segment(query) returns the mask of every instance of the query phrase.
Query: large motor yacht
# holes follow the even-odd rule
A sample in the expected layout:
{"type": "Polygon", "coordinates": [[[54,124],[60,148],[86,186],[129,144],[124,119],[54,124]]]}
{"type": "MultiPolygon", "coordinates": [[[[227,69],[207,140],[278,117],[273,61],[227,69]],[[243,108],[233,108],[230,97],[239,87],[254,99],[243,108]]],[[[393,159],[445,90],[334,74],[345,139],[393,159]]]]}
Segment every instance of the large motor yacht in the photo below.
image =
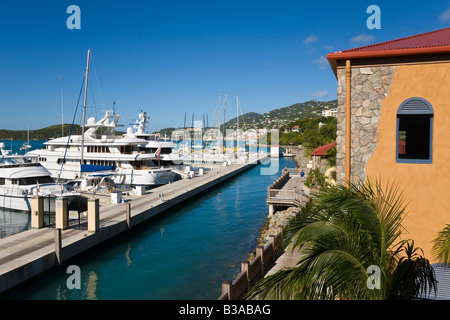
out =
{"type": "Polygon", "coordinates": [[[189,160],[189,156],[181,150],[175,151],[177,144],[170,140],[161,140],[154,134],[147,132],[147,121],[149,117],[146,112],[141,111],[138,116],[139,118],[134,126],[135,132],[129,127],[126,136],[132,136],[138,139],[142,139],[146,141],[145,143],[139,146],[139,150],[147,154],[154,154],[157,158],[157,164],[166,167],[171,167],[178,173],[184,173],[188,174],[192,169],[191,165],[186,165],[185,162],[189,160]]]}
{"type": "Polygon", "coordinates": [[[121,114],[107,111],[101,120],[97,121],[93,118],[88,119],[85,127],[88,128],[83,135],[72,135],[51,140],[44,143],[46,149],[39,149],[28,152],[29,155],[37,156],[42,164],[51,174],[55,179],[70,180],[79,178],[83,175],[90,174],[108,173],[112,176],[115,183],[130,185],[158,185],[170,183],[175,180],[175,174],[170,167],[157,164],[158,158],[156,154],[145,153],[139,149],[139,146],[146,144],[146,140],[138,138],[132,135],[115,135],[115,128],[121,114]]]}

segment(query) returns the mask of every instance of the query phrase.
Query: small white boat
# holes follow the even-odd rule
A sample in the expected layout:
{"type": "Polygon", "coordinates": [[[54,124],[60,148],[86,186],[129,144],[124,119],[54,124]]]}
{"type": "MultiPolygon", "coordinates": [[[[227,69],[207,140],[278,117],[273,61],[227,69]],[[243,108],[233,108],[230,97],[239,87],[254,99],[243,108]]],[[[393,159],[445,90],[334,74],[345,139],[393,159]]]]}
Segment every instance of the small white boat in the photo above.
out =
{"type": "Polygon", "coordinates": [[[58,184],[51,178],[50,173],[38,162],[38,158],[23,155],[11,154],[11,152],[5,149],[4,143],[0,143],[1,156],[0,157],[0,207],[20,211],[31,211],[31,197],[38,195],[49,198],[49,201],[44,201],[44,210],[54,212],[54,199],[57,197],[66,197],[71,201],[74,197],[78,197],[80,194],[69,192],[62,184],[58,184]]]}
{"type": "Polygon", "coordinates": [[[20,150],[24,150],[25,152],[31,148],[31,146],[29,140],[29,130],[27,130],[27,141],[25,142],[24,143],[20,148],[20,150]]]}

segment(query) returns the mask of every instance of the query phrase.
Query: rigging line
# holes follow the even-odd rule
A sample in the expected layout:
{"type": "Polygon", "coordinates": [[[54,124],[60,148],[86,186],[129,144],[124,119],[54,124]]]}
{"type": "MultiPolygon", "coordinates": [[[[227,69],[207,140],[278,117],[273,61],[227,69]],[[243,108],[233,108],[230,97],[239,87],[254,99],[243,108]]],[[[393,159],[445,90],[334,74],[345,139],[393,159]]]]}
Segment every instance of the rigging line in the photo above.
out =
{"type": "Polygon", "coordinates": [[[93,107],[95,111],[96,119],[99,119],[98,114],[98,112],[95,99],[93,87],[92,89],[92,82],[89,83],[91,90],[92,94],[91,94],[93,102],[93,107]]]}
{"type": "MultiPolygon", "coordinates": [[[[219,96],[216,104],[216,108],[215,108],[212,120],[212,124],[214,127],[215,123],[215,120],[216,112],[220,106],[221,93],[219,93],[219,96]]],[[[215,132],[213,128],[212,131],[213,129],[211,137],[212,141],[213,140],[215,136],[215,132]]]]}
{"type": "MultiPolygon", "coordinates": [[[[78,109],[82,93],[85,80],[86,80],[84,75],[83,78],[83,79],[76,107],[72,122],[70,129],[69,134],[67,141],[66,147],[61,165],[60,172],[58,176],[58,179],[60,179],[67,152],[68,146],[69,148],[69,143],[73,128],[74,123],[76,118],[76,114],[78,109]]],[[[83,134],[84,134],[84,132],[80,133],[83,134]]]]}
{"type": "Polygon", "coordinates": [[[241,112],[241,116],[243,121],[244,126],[244,130],[247,131],[246,125],[245,123],[244,114],[243,114],[241,105],[239,102],[239,107],[241,112]]]}
{"type": "Polygon", "coordinates": [[[105,106],[102,95],[100,88],[98,79],[96,71],[94,58],[92,54],[91,55],[91,59],[94,71],[95,79],[96,79],[97,87],[99,93],[100,99],[101,107],[103,107],[105,106]]]}

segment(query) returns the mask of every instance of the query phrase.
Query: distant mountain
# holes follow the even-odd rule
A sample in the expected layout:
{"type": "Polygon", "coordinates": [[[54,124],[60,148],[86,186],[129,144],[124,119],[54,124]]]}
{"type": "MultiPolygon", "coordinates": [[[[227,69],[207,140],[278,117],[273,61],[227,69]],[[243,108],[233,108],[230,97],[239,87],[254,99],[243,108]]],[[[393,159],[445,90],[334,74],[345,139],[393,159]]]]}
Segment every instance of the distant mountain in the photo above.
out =
{"type": "MultiPolygon", "coordinates": [[[[51,138],[62,137],[62,130],[65,136],[69,134],[71,124],[65,124],[63,125],[55,125],[40,129],[34,130],[29,130],[29,136],[30,140],[47,140],[51,138]]],[[[14,140],[27,140],[27,130],[10,130],[0,129],[0,140],[8,140],[12,138],[14,140]]],[[[80,126],[74,125],[72,132],[74,134],[79,134],[81,130],[80,126]]]]}
{"type": "MultiPolygon", "coordinates": [[[[321,117],[322,111],[328,108],[337,108],[337,100],[333,100],[324,102],[314,100],[303,102],[304,103],[298,103],[285,107],[280,108],[261,114],[253,112],[249,112],[239,116],[239,127],[247,129],[257,129],[268,128],[266,129],[278,128],[300,119],[307,118],[316,118],[321,117]]],[[[232,119],[227,121],[225,124],[225,129],[235,129],[237,124],[236,121],[236,116],[232,119]]],[[[171,132],[175,130],[174,128],[166,128],[155,132],[160,132],[170,136],[171,132]]]]}

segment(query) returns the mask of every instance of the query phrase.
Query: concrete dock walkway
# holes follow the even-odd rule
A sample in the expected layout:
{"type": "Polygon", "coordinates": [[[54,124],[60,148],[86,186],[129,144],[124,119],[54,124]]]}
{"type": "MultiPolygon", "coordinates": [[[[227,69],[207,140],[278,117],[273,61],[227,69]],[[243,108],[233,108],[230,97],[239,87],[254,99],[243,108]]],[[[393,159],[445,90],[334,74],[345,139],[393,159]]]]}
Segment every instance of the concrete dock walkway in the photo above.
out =
{"type": "Polygon", "coordinates": [[[266,277],[274,274],[278,271],[284,268],[293,268],[297,263],[300,257],[300,252],[297,250],[284,250],[284,251],[276,260],[273,264],[271,268],[267,271],[264,277],[266,277]]]}
{"type": "MultiPolygon", "coordinates": [[[[182,202],[190,199],[195,195],[209,189],[259,163],[254,161],[249,163],[221,166],[190,179],[184,179],[149,190],[144,195],[133,197],[124,203],[114,204],[107,204],[100,207],[99,231],[95,232],[88,232],[85,220],[81,219],[81,229],[77,220],[70,221],[68,229],[61,231],[62,241],[60,260],[63,261],[107,240],[116,235],[182,202]],[[128,204],[131,209],[131,216],[128,224],[126,214],[128,204]]],[[[58,264],[55,248],[55,229],[45,227],[40,229],[32,229],[4,238],[0,240],[0,293],[58,264]]]]}

